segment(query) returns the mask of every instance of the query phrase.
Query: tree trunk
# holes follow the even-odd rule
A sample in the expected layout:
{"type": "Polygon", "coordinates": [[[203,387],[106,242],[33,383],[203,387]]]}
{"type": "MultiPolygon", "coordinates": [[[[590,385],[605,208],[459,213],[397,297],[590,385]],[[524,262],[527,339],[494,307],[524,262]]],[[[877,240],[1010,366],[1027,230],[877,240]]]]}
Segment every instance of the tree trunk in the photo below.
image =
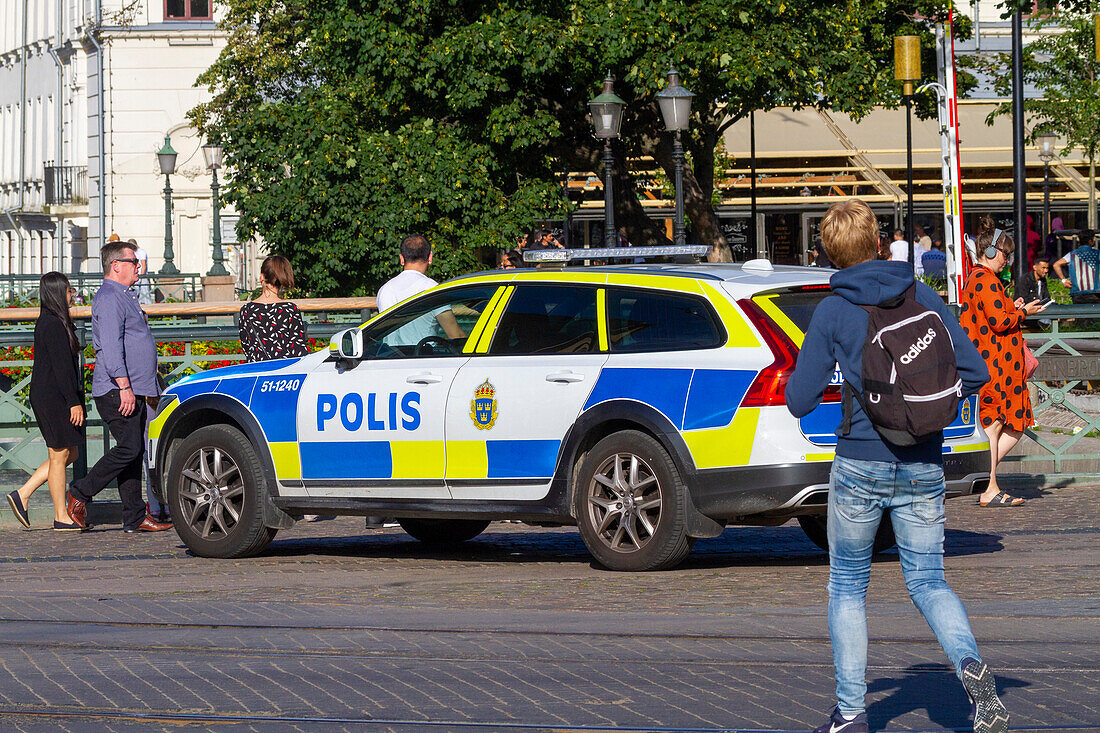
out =
{"type": "MultiPolygon", "coordinates": [[[[700,146],[692,146],[693,165],[689,166],[685,160],[683,172],[683,191],[685,216],[690,219],[696,243],[710,245],[712,249],[707,259],[712,262],[732,262],[732,252],[719,224],[718,217],[711,202],[714,180],[713,151],[717,133],[704,131],[700,136],[702,141],[700,146]],[[707,150],[708,139],[712,147],[707,150]]],[[[653,151],[654,157],[662,166],[670,180],[675,179],[675,169],[672,154],[672,135],[663,135],[653,151]]]]}
{"type": "Polygon", "coordinates": [[[1089,194],[1087,214],[1088,228],[1095,231],[1097,227],[1097,210],[1096,187],[1095,160],[1090,157],[1089,164],[1089,194]]]}
{"type": "Polygon", "coordinates": [[[619,228],[626,236],[628,242],[634,245],[667,245],[671,243],[658,222],[650,218],[639,199],[634,176],[630,172],[625,156],[618,156],[614,168],[614,190],[616,222],[619,228]]]}

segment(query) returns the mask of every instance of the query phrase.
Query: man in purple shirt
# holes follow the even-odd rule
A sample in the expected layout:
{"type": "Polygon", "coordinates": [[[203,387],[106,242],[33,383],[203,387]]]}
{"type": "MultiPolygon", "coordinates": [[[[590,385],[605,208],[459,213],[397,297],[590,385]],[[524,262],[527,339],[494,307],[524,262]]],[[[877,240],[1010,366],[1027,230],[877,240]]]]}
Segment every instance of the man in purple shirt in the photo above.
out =
{"type": "Polygon", "coordinates": [[[160,531],[170,528],[172,524],[158,522],[148,514],[142,495],[144,440],[146,418],[145,399],[160,395],[156,378],[157,356],[156,343],[135,294],[128,289],[139,280],[139,261],[131,244],[113,241],[100,250],[105,280],[92,301],[92,331],[96,360],[91,389],[99,413],[116,442],[91,469],[86,477],[70,482],[67,501],[69,514],[77,525],[86,528],[86,503],[117,477],[123,508],[124,531],[128,533],[160,531]]]}

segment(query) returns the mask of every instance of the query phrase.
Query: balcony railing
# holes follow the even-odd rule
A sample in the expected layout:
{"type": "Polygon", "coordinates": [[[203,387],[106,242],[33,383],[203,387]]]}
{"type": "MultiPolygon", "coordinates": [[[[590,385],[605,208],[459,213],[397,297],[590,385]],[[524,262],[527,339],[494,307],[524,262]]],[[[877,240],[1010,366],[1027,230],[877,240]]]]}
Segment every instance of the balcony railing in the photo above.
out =
{"type": "Polygon", "coordinates": [[[46,165],[45,170],[45,196],[47,205],[71,204],[84,204],[88,203],[87,184],[87,166],[58,166],[46,165]]]}

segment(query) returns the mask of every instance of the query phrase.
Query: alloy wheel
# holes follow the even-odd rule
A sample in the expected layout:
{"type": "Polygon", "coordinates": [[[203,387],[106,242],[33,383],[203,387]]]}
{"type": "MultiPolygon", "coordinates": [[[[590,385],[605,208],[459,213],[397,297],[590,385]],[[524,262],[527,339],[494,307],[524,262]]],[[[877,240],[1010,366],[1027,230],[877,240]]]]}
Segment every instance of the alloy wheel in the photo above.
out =
{"type": "Polygon", "coordinates": [[[189,457],[182,472],[182,484],[179,495],[184,521],[204,539],[219,539],[228,535],[241,519],[245,492],[242,475],[237,465],[227,452],[217,447],[202,447],[189,457]]]}
{"type": "Polygon", "coordinates": [[[600,540],[614,551],[625,553],[637,552],[652,540],[661,519],[663,498],[660,484],[652,468],[640,457],[631,453],[616,453],[604,460],[594,474],[587,491],[587,504],[592,526],[600,540]]]}

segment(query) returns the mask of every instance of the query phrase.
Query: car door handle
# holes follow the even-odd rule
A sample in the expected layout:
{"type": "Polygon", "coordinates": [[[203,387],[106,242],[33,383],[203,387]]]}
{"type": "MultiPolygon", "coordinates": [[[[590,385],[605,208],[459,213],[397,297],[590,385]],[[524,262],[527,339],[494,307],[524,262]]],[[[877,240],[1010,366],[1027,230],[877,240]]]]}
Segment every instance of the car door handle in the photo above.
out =
{"type": "Polygon", "coordinates": [[[568,370],[557,372],[545,375],[546,381],[558,383],[573,383],[582,381],[584,379],[584,375],[568,370]]]}
{"type": "Polygon", "coordinates": [[[443,377],[432,373],[422,373],[420,374],[411,375],[406,378],[406,383],[419,384],[435,384],[443,381],[443,377]]]}

